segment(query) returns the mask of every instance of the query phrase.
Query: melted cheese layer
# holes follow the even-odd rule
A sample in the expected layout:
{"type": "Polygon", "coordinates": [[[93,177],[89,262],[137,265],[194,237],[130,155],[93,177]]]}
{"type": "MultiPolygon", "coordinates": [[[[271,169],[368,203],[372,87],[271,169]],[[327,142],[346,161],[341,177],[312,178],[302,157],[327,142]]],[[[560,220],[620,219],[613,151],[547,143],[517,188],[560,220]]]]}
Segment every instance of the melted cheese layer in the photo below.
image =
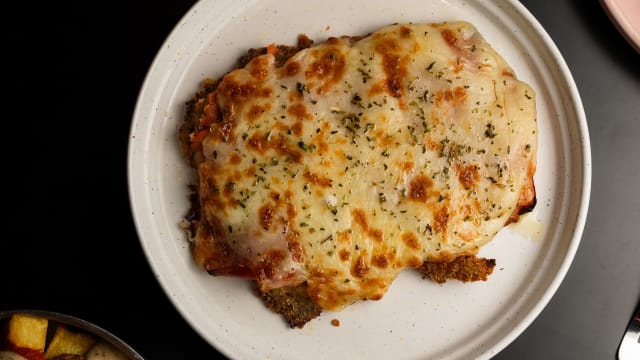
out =
{"type": "MultiPolygon", "coordinates": [[[[537,145],[535,92],[518,79],[502,57],[494,51],[470,23],[393,25],[363,38],[332,38],[322,44],[301,51],[277,68],[273,54],[256,57],[245,68],[227,73],[209,100],[220,114],[202,143],[205,160],[198,165],[199,191],[202,213],[195,241],[217,241],[218,251],[210,255],[221,259],[206,269],[214,273],[233,273],[255,277],[262,291],[307,282],[310,298],[324,308],[334,311],[361,299],[380,299],[401,270],[418,267],[425,261],[447,261],[461,255],[476,254],[481,246],[491,240],[514,213],[521,195],[531,191],[537,145]]],[[[195,258],[203,265],[206,255],[195,258]]]]}

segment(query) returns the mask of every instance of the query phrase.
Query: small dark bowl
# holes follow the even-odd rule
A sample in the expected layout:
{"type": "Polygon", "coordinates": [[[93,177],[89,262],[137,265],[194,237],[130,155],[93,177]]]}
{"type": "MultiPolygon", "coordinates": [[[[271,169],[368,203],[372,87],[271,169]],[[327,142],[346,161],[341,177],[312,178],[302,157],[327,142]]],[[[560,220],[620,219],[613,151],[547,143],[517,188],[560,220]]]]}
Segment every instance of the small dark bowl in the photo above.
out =
{"type": "Polygon", "coordinates": [[[12,310],[10,311],[0,311],[0,324],[10,319],[13,314],[22,314],[35,316],[47,319],[56,323],[66,325],[91,334],[114,347],[130,358],[132,360],[143,360],[145,359],[130,346],[121,339],[104,329],[83,319],[60,313],[48,311],[36,310],[12,310]]]}

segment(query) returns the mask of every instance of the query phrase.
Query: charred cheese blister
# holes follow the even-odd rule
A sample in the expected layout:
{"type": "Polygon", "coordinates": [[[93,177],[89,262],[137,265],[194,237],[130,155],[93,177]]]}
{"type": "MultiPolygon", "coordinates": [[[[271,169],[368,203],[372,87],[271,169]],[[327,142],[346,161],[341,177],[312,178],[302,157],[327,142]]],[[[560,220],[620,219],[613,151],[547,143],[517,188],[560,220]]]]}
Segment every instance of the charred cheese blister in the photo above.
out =
{"type": "Polygon", "coordinates": [[[380,299],[401,270],[420,267],[424,262],[446,262],[463,255],[473,255],[503,227],[536,201],[533,180],[537,144],[535,94],[528,85],[518,80],[503,58],[495,52],[470,23],[393,25],[363,37],[331,38],[322,44],[299,51],[279,67],[273,54],[258,55],[243,68],[228,73],[204,101],[200,122],[208,126],[201,140],[201,156],[197,166],[200,210],[194,238],[194,258],[211,274],[254,277],[262,291],[306,282],[309,298],[326,310],[338,310],[361,299],[380,299]]]}

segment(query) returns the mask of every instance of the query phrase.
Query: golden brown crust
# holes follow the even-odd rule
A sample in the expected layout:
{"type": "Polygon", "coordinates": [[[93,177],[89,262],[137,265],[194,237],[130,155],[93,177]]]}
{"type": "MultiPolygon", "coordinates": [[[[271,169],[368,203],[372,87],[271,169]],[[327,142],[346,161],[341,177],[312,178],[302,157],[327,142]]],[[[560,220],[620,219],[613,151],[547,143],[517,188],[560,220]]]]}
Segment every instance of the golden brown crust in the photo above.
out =
{"type": "Polygon", "coordinates": [[[464,255],[456,258],[448,262],[425,262],[418,270],[428,278],[439,283],[443,283],[450,279],[456,279],[463,282],[477,281],[481,280],[485,282],[490,274],[491,274],[496,263],[494,259],[479,258],[473,255],[464,255]]]}
{"type": "MultiPolygon", "coordinates": [[[[307,322],[320,315],[322,309],[310,299],[307,293],[307,285],[304,283],[295,287],[285,287],[271,290],[264,293],[258,291],[265,304],[273,311],[284,316],[291,327],[302,328],[307,322]]],[[[456,279],[463,282],[480,281],[486,281],[496,265],[495,259],[479,258],[473,255],[465,255],[448,262],[425,262],[418,270],[428,278],[439,283],[443,283],[450,279],[456,279]]]]}
{"type": "Polygon", "coordinates": [[[301,328],[309,321],[320,315],[322,309],[310,299],[307,293],[307,285],[304,283],[294,287],[284,287],[271,290],[267,292],[259,292],[260,296],[268,307],[273,311],[284,316],[287,321],[292,328],[296,327],[301,328]]]}
{"type": "Polygon", "coordinates": [[[187,161],[192,167],[196,167],[198,163],[202,161],[202,155],[200,151],[192,146],[191,135],[201,129],[200,120],[204,113],[208,95],[215,91],[220,81],[211,79],[205,79],[202,83],[202,88],[193,98],[186,102],[186,108],[184,122],[180,128],[179,133],[179,138],[183,155],[187,161]]]}

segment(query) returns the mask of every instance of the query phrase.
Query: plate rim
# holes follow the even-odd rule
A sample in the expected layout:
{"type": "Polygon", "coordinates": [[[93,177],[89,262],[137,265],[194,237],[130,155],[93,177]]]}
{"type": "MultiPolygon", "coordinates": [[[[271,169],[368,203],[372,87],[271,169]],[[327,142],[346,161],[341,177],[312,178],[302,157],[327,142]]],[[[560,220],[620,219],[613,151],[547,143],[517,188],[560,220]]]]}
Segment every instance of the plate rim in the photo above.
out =
{"type": "Polygon", "coordinates": [[[503,338],[495,346],[496,351],[490,355],[494,356],[503,350],[517,338],[535,321],[557,292],[568,273],[577,253],[585,227],[588,214],[591,193],[592,171],[592,164],[590,138],[586,114],[577,85],[569,68],[562,54],[550,35],[537,19],[523,4],[516,0],[503,0],[516,8],[524,20],[534,29],[536,34],[543,40],[546,48],[551,54],[555,63],[559,66],[559,73],[568,87],[576,117],[580,138],[582,162],[581,166],[582,174],[582,189],[580,199],[581,205],[577,207],[578,211],[573,229],[571,229],[571,241],[559,269],[546,289],[524,319],[520,322],[503,338]]]}
{"type": "MultiPolygon", "coordinates": [[[[511,6],[526,24],[534,30],[535,34],[544,44],[544,50],[548,52],[554,64],[558,66],[557,74],[562,76],[563,84],[570,96],[572,113],[575,117],[575,125],[580,136],[580,153],[582,160],[579,170],[582,174],[580,197],[580,202],[572,229],[566,230],[570,232],[571,236],[566,252],[557,271],[549,282],[545,289],[520,321],[497,342],[483,351],[477,356],[494,356],[505,348],[524,332],[539,315],[556,293],[567,274],[577,252],[586,223],[590,199],[592,170],[591,165],[591,149],[588,129],[585,112],[577,86],[569,69],[562,55],[548,33],[524,5],[516,0],[501,0],[501,3],[511,6]]],[[[176,24],[164,41],[155,56],[150,66],[140,89],[133,114],[129,137],[127,156],[127,177],[130,205],[137,234],[147,260],[154,275],[174,307],[196,332],[208,343],[218,351],[228,356],[233,355],[228,348],[221,347],[219,343],[212,343],[209,337],[196,325],[192,321],[188,313],[171,293],[166,281],[155,266],[141,229],[141,218],[134,200],[134,194],[137,190],[134,175],[134,142],[136,131],[136,121],[142,114],[142,96],[144,92],[153,93],[153,89],[148,89],[151,82],[151,76],[159,65],[159,61],[167,44],[171,42],[182,23],[196,10],[200,9],[207,2],[200,0],[189,9],[176,24]]],[[[484,3],[484,0],[478,0],[478,3],[484,3]]],[[[155,95],[150,98],[156,99],[155,95]]]]}

